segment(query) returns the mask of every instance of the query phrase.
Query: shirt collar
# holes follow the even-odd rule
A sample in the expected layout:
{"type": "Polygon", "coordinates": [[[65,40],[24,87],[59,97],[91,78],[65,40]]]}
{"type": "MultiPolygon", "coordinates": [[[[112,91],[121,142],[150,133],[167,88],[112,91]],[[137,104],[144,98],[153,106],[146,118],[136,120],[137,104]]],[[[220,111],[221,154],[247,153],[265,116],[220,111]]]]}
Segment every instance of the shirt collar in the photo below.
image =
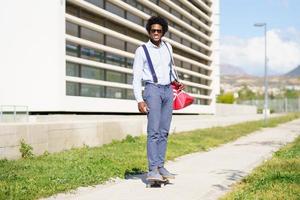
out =
{"type": "Polygon", "coordinates": [[[162,39],[160,44],[161,45],[157,46],[154,44],[149,40],[147,43],[147,46],[150,47],[156,48],[160,48],[165,45],[164,41],[162,39]]]}

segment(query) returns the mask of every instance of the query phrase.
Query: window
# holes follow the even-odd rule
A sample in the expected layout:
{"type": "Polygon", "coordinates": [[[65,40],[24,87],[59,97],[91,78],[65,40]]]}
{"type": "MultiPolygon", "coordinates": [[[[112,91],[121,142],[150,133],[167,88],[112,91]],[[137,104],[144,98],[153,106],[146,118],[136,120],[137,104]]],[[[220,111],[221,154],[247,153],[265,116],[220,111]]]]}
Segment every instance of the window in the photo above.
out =
{"type": "Polygon", "coordinates": [[[174,60],[175,64],[175,66],[182,67],[182,61],[179,60],[175,58],[174,60]]]}
{"type": "Polygon", "coordinates": [[[169,6],[164,3],[161,1],[159,1],[158,4],[158,6],[166,11],[168,11],[169,13],[170,9],[169,6]]]}
{"type": "Polygon", "coordinates": [[[131,74],[127,74],[126,77],[126,83],[128,84],[132,84],[133,79],[133,75],[131,74]]]}
{"type": "Polygon", "coordinates": [[[126,99],[129,99],[134,100],[135,99],[134,94],[132,89],[128,89],[126,90],[127,96],[126,94],[126,99]]]}
{"type": "Polygon", "coordinates": [[[126,83],[125,78],[125,74],[121,72],[119,72],[107,70],[106,73],[106,81],[114,82],[125,83],[126,83]]]}
{"type": "Polygon", "coordinates": [[[128,42],[126,42],[126,51],[131,53],[135,53],[136,50],[138,46],[130,43],[128,42]]]}
{"type": "Polygon", "coordinates": [[[126,64],[127,68],[131,68],[132,69],[133,68],[133,64],[134,60],[129,58],[126,58],[126,62],[127,60],[126,64]]]}
{"type": "Polygon", "coordinates": [[[80,18],[81,18],[88,21],[98,25],[103,26],[104,24],[104,18],[101,17],[88,12],[88,11],[81,10],[81,13],[80,18]]]}
{"type": "Polygon", "coordinates": [[[143,20],[139,17],[130,13],[131,12],[126,12],[126,18],[130,21],[136,24],[143,26],[143,20]]]}
{"type": "Polygon", "coordinates": [[[95,5],[101,8],[103,8],[103,0],[86,0],[86,1],[95,5]]]}
{"type": "Polygon", "coordinates": [[[106,52],[105,62],[109,64],[120,66],[125,67],[125,58],[120,56],[116,55],[106,52]]]}
{"type": "Polygon", "coordinates": [[[100,80],[104,80],[104,70],[102,69],[97,68],[88,66],[86,66],[85,65],[81,67],[81,77],[91,79],[100,80]]]}
{"type": "Polygon", "coordinates": [[[68,62],[66,64],[66,75],[69,76],[78,77],[80,76],[79,71],[79,64],[68,62]]]}
{"type": "Polygon", "coordinates": [[[104,86],[95,85],[87,84],[81,84],[81,91],[80,96],[95,97],[104,97],[104,86]]]}
{"type": "Polygon", "coordinates": [[[106,97],[109,98],[114,98],[121,99],[125,98],[125,89],[118,88],[112,87],[106,87],[106,97]]]}
{"type": "Polygon", "coordinates": [[[106,5],[105,10],[106,10],[119,16],[123,18],[124,18],[124,10],[118,7],[107,1],[106,2],[105,7],[106,5]]]}
{"type": "Polygon", "coordinates": [[[66,51],[67,55],[73,56],[77,57],[78,55],[78,45],[70,42],[67,42],[66,45],[66,51]]]}
{"type": "Polygon", "coordinates": [[[101,33],[88,29],[84,27],[81,27],[81,38],[97,43],[102,44],[104,44],[104,35],[101,33]]]}
{"type": "Polygon", "coordinates": [[[86,47],[82,47],[81,50],[81,57],[87,59],[91,60],[104,62],[104,52],[100,52],[93,49],[88,48],[86,47]]]}
{"type": "Polygon", "coordinates": [[[66,95],[73,96],[79,96],[79,83],[71,82],[67,82],[66,85],[66,95]]]}
{"type": "Polygon", "coordinates": [[[70,22],[66,21],[66,33],[70,35],[78,37],[78,25],[74,24],[70,22]]]}
{"type": "Polygon", "coordinates": [[[122,50],[125,50],[125,42],[119,39],[112,37],[108,35],[106,35],[106,45],[108,46],[122,50]]]}
{"type": "Polygon", "coordinates": [[[66,13],[76,16],[78,16],[79,11],[80,10],[76,7],[72,5],[68,4],[66,6],[66,13]]]}

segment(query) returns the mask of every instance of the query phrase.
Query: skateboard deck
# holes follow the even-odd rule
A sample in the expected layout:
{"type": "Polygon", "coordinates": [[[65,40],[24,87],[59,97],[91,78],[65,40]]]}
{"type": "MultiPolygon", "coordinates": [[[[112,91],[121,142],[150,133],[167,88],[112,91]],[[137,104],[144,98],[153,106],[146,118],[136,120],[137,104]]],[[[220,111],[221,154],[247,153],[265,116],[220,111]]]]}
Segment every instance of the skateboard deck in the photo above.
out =
{"type": "Polygon", "coordinates": [[[151,179],[146,181],[148,181],[147,186],[147,188],[154,187],[162,187],[160,186],[165,185],[169,184],[169,180],[168,179],[158,180],[151,179]]]}

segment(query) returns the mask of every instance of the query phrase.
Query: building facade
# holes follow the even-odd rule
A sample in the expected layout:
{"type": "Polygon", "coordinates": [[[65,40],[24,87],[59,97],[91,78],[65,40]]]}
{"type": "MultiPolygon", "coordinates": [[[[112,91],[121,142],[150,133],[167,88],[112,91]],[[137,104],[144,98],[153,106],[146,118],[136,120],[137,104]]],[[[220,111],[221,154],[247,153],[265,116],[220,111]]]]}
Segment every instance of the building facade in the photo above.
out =
{"type": "Polygon", "coordinates": [[[195,103],[187,108],[176,112],[185,113],[215,113],[215,97],[219,90],[219,0],[88,0],[50,0],[46,1],[30,0],[25,2],[14,0],[8,2],[1,8],[0,21],[1,26],[7,27],[4,33],[6,37],[2,38],[5,47],[0,50],[5,57],[0,63],[1,67],[0,83],[1,87],[0,100],[0,105],[27,105],[31,112],[86,112],[99,113],[103,112],[126,113],[133,113],[138,112],[132,89],[132,67],[135,49],[148,40],[145,24],[150,16],[157,15],[167,18],[169,25],[169,32],[162,38],[173,46],[175,67],[181,80],[186,86],[186,91],[196,98],[195,103]],[[7,12],[10,8],[19,12],[11,13],[7,12]],[[17,49],[22,55],[15,57],[17,49]]]}

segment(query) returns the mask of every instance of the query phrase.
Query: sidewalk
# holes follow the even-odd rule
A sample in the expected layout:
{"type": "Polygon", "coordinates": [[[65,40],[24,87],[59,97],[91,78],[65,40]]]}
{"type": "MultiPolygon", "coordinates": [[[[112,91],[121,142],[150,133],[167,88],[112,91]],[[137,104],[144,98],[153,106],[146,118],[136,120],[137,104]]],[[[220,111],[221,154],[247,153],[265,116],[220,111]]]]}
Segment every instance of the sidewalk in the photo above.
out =
{"type": "Polygon", "coordinates": [[[187,155],[179,158],[172,162],[168,162],[166,166],[170,171],[176,174],[176,179],[169,184],[160,188],[146,188],[145,175],[137,176],[124,180],[118,179],[114,182],[93,187],[81,188],[71,193],[61,194],[48,198],[48,200],[74,199],[79,200],[91,200],[95,199],[107,200],[105,199],[114,200],[144,200],[148,199],[183,200],[196,200],[217,199],[228,191],[231,185],[250,173],[252,169],[258,166],[265,160],[271,157],[273,152],[289,142],[293,141],[296,137],[300,135],[300,118],[291,122],[272,128],[263,129],[241,138],[236,141],[226,144],[207,152],[201,152],[187,155]]]}

